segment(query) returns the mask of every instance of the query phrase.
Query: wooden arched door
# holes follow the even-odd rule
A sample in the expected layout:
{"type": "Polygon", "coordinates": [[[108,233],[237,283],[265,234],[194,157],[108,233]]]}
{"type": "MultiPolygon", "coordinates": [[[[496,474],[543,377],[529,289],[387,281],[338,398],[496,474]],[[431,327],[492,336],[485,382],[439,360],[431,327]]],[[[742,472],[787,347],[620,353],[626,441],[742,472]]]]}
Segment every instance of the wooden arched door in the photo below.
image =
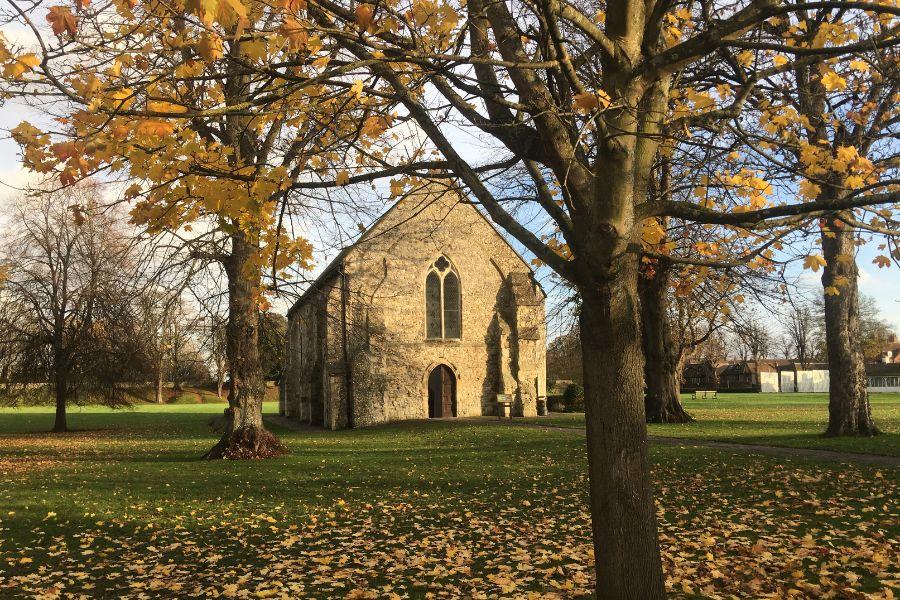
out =
{"type": "Polygon", "coordinates": [[[456,378],[454,372],[447,366],[442,364],[435,367],[430,373],[428,379],[428,408],[429,418],[456,417],[456,378]]]}

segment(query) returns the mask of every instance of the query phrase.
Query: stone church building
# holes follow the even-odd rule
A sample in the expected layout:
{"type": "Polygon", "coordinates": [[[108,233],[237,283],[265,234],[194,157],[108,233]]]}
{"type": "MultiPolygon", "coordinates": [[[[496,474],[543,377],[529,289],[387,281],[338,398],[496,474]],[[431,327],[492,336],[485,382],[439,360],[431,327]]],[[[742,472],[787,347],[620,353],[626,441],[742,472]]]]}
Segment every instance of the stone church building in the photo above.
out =
{"type": "Polygon", "coordinates": [[[399,420],[498,414],[501,404],[519,416],[535,415],[546,394],[545,295],[529,266],[477,208],[452,191],[434,184],[399,201],[354,243],[339,254],[288,312],[286,360],[281,386],[280,411],[285,416],[333,429],[364,426],[399,420]]]}

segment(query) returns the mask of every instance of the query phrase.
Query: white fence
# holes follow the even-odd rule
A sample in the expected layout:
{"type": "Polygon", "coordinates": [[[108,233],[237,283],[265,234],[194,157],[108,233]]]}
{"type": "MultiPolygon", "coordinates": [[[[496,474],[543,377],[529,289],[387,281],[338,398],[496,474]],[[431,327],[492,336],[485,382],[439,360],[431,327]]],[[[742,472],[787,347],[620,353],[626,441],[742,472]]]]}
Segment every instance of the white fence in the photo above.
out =
{"type": "MultiPolygon", "coordinates": [[[[760,387],[762,393],[771,393],[775,392],[788,393],[796,392],[803,393],[828,393],[830,379],[828,370],[801,370],[796,372],[792,371],[782,371],[778,373],[760,373],[760,387]]],[[[900,392],[900,376],[868,376],[868,392],[900,392]]]]}
{"type": "Polygon", "coordinates": [[[779,386],[778,373],[774,372],[759,372],[760,392],[765,393],[777,393],[779,390],[779,386]]]}
{"type": "Polygon", "coordinates": [[[799,392],[800,393],[820,393],[829,391],[829,372],[826,370],[802,370],[797,372],[791,371],[784,371],[774,374],[776,383],[781,388],[774,390],[762,389],[763,392],[778,391],[785,393],[799,392]]]}

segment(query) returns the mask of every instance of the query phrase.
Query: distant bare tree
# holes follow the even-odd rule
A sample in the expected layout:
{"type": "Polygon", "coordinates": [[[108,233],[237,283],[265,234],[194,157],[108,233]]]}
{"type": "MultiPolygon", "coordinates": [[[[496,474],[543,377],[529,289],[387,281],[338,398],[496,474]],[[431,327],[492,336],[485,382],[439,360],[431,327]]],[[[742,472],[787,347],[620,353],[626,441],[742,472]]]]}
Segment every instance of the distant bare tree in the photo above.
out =
{"type": "Polygon", "coordinates": [[[581,384],[582,380],[582,360],[580,335],[577,327],[572,327],[569,331],[560,335],[548,343],[547,352],[547,373],[548,381],[555,381],[562,380],[571,381],[581,384]]]}
{"type": "MultiPolygon", "coordinates": [[[[888,345],[890,337],[897,334],[892,327],[885,319],[877,303],[873,297],[863,294],[859,294],[858,305],[858,341],[866,360],[872,361],[877,359],[884,348],[888,345]]],[[[827,361],[826,351],[824,301],[817,297],[809,308],[812,313],[813,328],[811,336],[810,355],[810,361],[827,361]]]]}
{"type": "Polygon", "coordinates": [[[805,370],[812,361],[815,352],[815,342],[816,330],[819,325],[815,314],[810,306],[804,303],[792,304],[790,312],[783,320],[783,324],[785,331],[784,342],[784,352],[785,358],[796,359],[805,370]]]}
{"type": "Polygon", "coordinates": [[[735,321],[733,328],[737,350],[741,360],[748,360],[757,361],[768,356],[773,348],[773,338],[771,332],[762,320],[755,314],[748,312],[735,321]]]}
{"type": "Polygon", "coordinates": [[[227,370],[227,363],[225,329],[225,319],[221,317],[219,321],[213,322],[210,326],[208,342],[208,352],[214,369],[214,374],[216,381],[216,389],[217,397],[221,399],[223,396],[223,392],[227,370]]]}
{"type": "Polygon", "coordinates": [[[691,352],[689,359],[695,362],[709,361],[714,363],[726,360],[728,357],[728,346],[726,338],[722,331],[718,330],[696,345],[691,352]]]}
{"type": "Polygon", "coordinates": [[[286,317],[276,312],[269,310],[259,312],[259,351],[264,377],[268,380],[280,380],[284,358],[285,342],[288,324],[286,317]]]}
{"type": "Polygon", "coordinates": [[[8,232],[3,241],[1,262],[5,265],[5,275],[0,292],[4,309],[0,315],[0,334],[7,356],[0,372],[8,401],[15,402],[25,396],[40,394],[49,389],[55,399],[56,413],[53,432],[67,432],[66,408],[70,402],[99,401],[111,405],[124,405],[129,390],[143,378],[139,332],[134,321],[129,299],[136,288],[137,262],[131,241],[113,215],[97,210],[99,193],[95,185],[85,184],[59,192],[40,192],[17,199],[8,215],[8,232]]]}
{"type": "Polygon", "coordinates": [[[861,343],[865,358],[872,360],[877,359],[888,344],[891,337],[897,335],[891,326],[884,318],[874,298],[870,296],[860,295],[859,304],[860,331],[861,343]]]}

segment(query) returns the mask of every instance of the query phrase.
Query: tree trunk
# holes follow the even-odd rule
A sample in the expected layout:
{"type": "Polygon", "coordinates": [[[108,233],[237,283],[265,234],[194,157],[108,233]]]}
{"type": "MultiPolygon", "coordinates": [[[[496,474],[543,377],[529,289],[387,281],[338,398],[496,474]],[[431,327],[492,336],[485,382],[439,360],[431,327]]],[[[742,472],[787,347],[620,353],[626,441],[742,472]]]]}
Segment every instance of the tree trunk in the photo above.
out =
{"type": "Polygon", "coordinates": [[[173,347],[171,361],[172,369],[171,369],[173,385],[173,393],[176,398],[183,390],[181,383],[180,376],[181,375],[180,368],[179,353],[178,348],[180,343],[180,337],[181,333],[178,329],[177,323],[173,328],[173,347]]]}
{"type": "Polygon", "coordinates": [[[217,363],[217,396],[220,400],[223,396],[224,378],[225,368],[221,363],[217,363]]]}
{"type": "Polygon", "coordinates": [[[207,453],[206,458],[265,458],[284,454],[284,448],[276,437],[265,429],[262,417],[262,405],[266,389],[258,352],[258,309],[254,293],[258,283],[258,276],[253,275],[253,266],[249,264],[254,249],[242,233],[232,236],[232,250],[224,265],[228,279],[229,313],[226,325],[226,355],[229,367],[230,378],[228,398],[229,407],[225,410],[225,425],[222,439],[207,453]]]}
{"type": "Polygon", "coordinates": [[[63,433],[68,431],[67,422],[67,393],[65,387],[60,388],[58,382],[55,392],[56,405],[53,432],[58,433],[63,433]]]}
{"type": "Polygon", "coordinates": [[[680,354],[672,338],[668,313],[668,283],[670,264],[666,259],[659,259],[653,267],[653,272],[645,271],[639,276],[638,289],[641,298],[642,338],[645,364],[644,369],[645,389],[644,394],[646,419],[647,423],[685,423],[695,421],[684,409],[680,402],[679,391],[679,382],[680,354]]]}
{"type": "Polygon", "coordinates": [[[160,404],[164,403],[163,392],[163,353],[160,353],[159,359],[157,363],[155,387],[155,398],[157,403],[160,404]]]}
{"type": "Polygon", "coordinates": [[[855,256],[856,252],[855,233],[838,219],[828,219],[823,225],[821,242],[826,265],[823,270],[822,282],[826,292],[836,289],[838,294],[824,293],[826,346],[829,369],[829,423],[825,436],[873,436],[879,432],[872,418],[867,391],[867,379],[859,329],[858,272],[855,256]]]}
{"type": "Polygon", "coordinates": [[[54,375],[55,401],[56,404],[54,425],[52,431],[56,433],[63,433],[68,431],[67,422],[68,376],[68,363],[63,351],[55,351],[54,364],[55,371],[54,375]]]}
{"type": "Polygon", "coordinates": [[[583,303],[580,315],[592,522],[597,587],[596,598],[603,600],[648,599],[665,598],[665,591],[658,541],[657,526],[650,472],[643,398],[643,359],[638,295],[637,290],[638,258],[627,253],[613,259],[608,278],[580,288],[583,303]]]}

